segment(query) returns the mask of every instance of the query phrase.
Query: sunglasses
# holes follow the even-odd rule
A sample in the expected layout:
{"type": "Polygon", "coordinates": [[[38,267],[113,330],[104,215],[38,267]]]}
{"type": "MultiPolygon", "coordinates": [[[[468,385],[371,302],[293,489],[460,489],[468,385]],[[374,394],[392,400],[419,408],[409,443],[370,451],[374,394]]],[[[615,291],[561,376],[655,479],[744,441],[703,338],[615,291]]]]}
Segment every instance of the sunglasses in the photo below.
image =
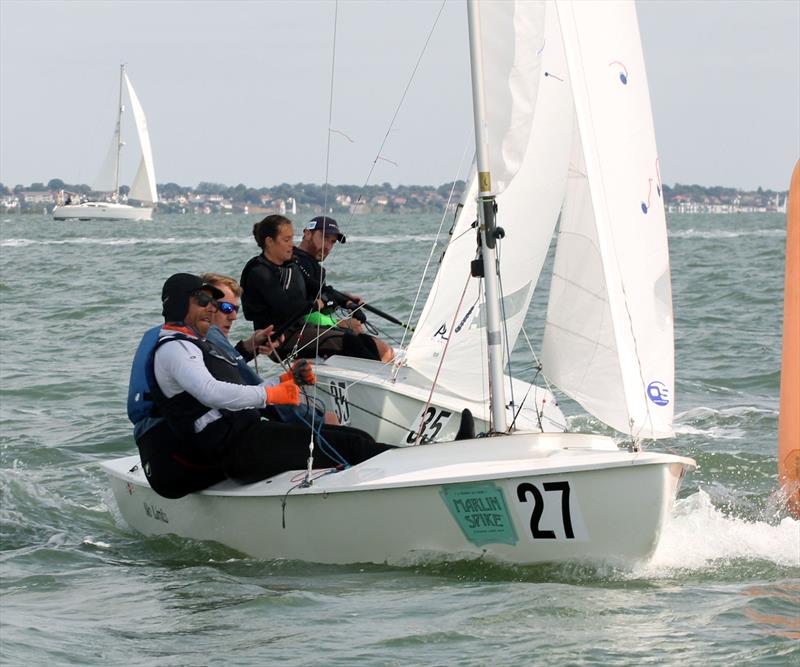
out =
{"type": "Polygon", "coordinates": [[[233,313],[238,313],[240,306],[226,301],[218,301],[217,303],[218,311],[226,315],[229,315],[233,313]]]}
{"type": "Polygon", "coordinates": [[[205,307],[211,304],[217,305],[215,300],[207,292],[199,291],[195,292],[191,295],[197,305],[201,307],[205,307]]]}

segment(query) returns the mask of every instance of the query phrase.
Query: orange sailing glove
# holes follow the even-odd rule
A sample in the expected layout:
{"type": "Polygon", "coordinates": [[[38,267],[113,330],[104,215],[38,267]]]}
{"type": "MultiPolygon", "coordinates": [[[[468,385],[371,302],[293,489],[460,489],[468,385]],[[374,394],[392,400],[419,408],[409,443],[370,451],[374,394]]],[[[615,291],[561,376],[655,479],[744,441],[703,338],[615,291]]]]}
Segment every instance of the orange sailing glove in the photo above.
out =
{"type": "Polygon", "coordinates": [[[300,404],[300,387],[292,380],[279,383],[277,386],[266,388],[266,403],[274,405],[294,405],[296,406],[300,404]]]}
{"type": "Polygon", "coordinates": [[[316,378],[311,363],[306,359],[299,359],[292,365],[290,370],[280,376],[281,382],[285,382],[291,379],[299,385],[312,385],[316,383],[316,378]]]}

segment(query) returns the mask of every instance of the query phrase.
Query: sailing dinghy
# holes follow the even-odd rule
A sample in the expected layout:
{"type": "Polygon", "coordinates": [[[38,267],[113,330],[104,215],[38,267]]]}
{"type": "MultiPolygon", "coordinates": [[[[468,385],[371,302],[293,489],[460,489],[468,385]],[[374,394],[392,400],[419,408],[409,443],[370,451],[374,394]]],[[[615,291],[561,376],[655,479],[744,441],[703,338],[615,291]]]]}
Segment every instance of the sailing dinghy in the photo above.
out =
{"type": "MultiPolygon", "coordinates": [[[[549,2],[485,3],[468,1],[477,162],[470,195],[455,230],[404,365],[389,368],[361,360],[333,358],[319,367],[319,383],[341,383],[349,398],[366,386],[375,413],[396,422],[395,444],[408,444],[343,470],[290,471],[244,487],[229,481],[177,500],[163,499],[150,489],[136,455],[103,463],[124,521],[141,533],[214,540],[261,559],[285,558],[328,563],[407,562],[422,558],[485,558],[520,564],[582,560],[631,562],[652,555],[691,459],[641,450],[640,439],[671,436],[673,368],[671,305],[665,226],[647,89],[633,3],[549,2]],[[633,437],[634,446],[622,449],[608,436],[562,432],[554,404],[551,423],[536,406],[530,431],[510,418],[505,394],[512,388],[520,398],[528,386],[505,375],[504,348],[519,332],[558,214],[562,221],[546,329],[543,366],[566,391],[604,422],[633,437]],[[423,406],[483,409],[484,376],[489,377],[489,410],[476,421],[486,437],[435,443],[453,429],[441,413],[431,416],[426,440],[417,427],[423,406]],[[459,235],[476,218],[481,239],[476,260],[475,232],[459,235]],[[496,202],[506,230],[504,243],[495,223],[496,202]],[[526,269],[519,277],[506,277],[505,270],[518,263],[526,269]],[[518,217],[511,214],[516,200],[531,200],[518,217]],[[482,357],[489,360],[488,372],[475,368],[482,357]],[[450,289],[470,296],[449,300],[450,289]],[[598,136],[612,130],[620,133],[605,140],[598,136]],[[448,277],[451,271],[461,279],[456,287],[448,277]],[[475,356],[474,340],[485,340],[475,356]],[[431,393],[433,374],[441,381],[431,393]]],[[[535,400],[547,404],[550,395],[541,390],[535,400]]]]}
{"type": "Polygon", "coordinates": [[[111,192],[111,201],[73,201],[80,196],[72,194],[60,193],[59,202],[54,208],[53,215],[55,220],[77,219],[82,220],[152,220],[153,206],[158,200],[149,133],[144,111],[128,77],[123,63],[120,67],[120,82],[116,124],[111,146],[95,188],[99,192],[111,192]],[[122,139],[123,87],[127,90],[141,154],[138,170],[128,193],[128,199],[139,201],[150,206],[135,206],[122,203],[119,190],[120,182],[120,157],[124,143],[122,139]]]}

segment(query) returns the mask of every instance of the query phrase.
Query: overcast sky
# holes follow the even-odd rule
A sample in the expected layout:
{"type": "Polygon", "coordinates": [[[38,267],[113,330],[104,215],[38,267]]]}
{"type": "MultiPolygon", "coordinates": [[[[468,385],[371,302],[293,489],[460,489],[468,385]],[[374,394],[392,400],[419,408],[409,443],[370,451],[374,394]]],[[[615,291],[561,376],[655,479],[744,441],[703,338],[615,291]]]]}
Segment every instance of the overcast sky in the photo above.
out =
{"type": "MultiPolygon", "coordinates": [[[[100,168],[113,132],[120,62],[127,63],[128,73],[147,114],[153,146],[157,181],[192,186],[205,181],[261,187],[287,182],[324,182],[335,4],[331,1],[258,2],[212,1],[0,1],[0,182],[10,186],[60,178],[69,183],[92,183],[100,168]]],[[[725,1],[641,0],[637,3],[664,182],[784,190],[800,152],[800,0],[725,1]]],[[[348,136],[333,134],[328,170],[330,183],[363,185],[440,7],[441,1],[384,1],[339,2],[332,127],[348,136]]],[[[438,185],[456,178],[462,153],[473,145],[464,2],[448,0],[444,10],[369,183],[438,185]]],[[[133,168],[121,180],[130,184],[133,168]]]]}

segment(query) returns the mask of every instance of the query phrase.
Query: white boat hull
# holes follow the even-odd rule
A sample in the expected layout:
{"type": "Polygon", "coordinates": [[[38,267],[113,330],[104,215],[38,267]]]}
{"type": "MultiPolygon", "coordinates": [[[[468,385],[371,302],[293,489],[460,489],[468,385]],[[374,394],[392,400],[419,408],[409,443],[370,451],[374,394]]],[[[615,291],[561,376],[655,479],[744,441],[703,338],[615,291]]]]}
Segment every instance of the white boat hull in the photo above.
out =
{"type": "MultiPolygon", "coordinates": [[[[467,408],[472,413],[477,434],[488,431],[490,415],[488,398],[474,400],[439,387],[431,396],[430,381],[407,367],[401,367],[395,378],[392,366],[373,361],[344,357],[332,357],[327,360],[315,360],[315,372],[318,378],[316,397],[324,403],[327,410],[335,412],[341,423],[365,430],[378,441],[403,446],[423,443],[452,441],[458,431],[462,412],[467,408]]],[[[507,384],[513,383],[515,403],[523,405],[521,410],[508,407],[506,421],[520,431],[564,432],[566,421],[552,394],[545,389],[507,376],[507,384]]],[[[507,389],[507,398],[510,402],[511,396],[507,389]]],[[[315,395],[312,387],[308,394],[315,395]]]]}
{"type": "Polygon", "coordinates": [[[61,205],[54,208],[52,217],[56,220],[68,220],[72,219],[85,220],[144,220],[148,221],[152,219],[153,208],[147,207],[136,207],[129,205],[110,202],[86,202],[79,204],[61,205]]]}
{"type": "Polygon", "coordinates": [[[207,490],[175,500],[159,497],[148,485],[136,455],[103,463],[123,518],[133,528],[147,535],[173,535],[217,542],[259,559],[288,559],[328,563],[404,563],[427,559],[467,559],[484,557],[503,562],[524,564],[567,561],[630,562],[648,558],[654,551],[685,471],[695,466],[693,460],[660,453],[620,452],[608,437],[577,434],[541,434],[536,433],[400,448],[384,453],[347,470],[317,477],[309,488],[300,488],[304,472],[288,472],[255,484],[239,486],[228,480],[207,490]]]}

